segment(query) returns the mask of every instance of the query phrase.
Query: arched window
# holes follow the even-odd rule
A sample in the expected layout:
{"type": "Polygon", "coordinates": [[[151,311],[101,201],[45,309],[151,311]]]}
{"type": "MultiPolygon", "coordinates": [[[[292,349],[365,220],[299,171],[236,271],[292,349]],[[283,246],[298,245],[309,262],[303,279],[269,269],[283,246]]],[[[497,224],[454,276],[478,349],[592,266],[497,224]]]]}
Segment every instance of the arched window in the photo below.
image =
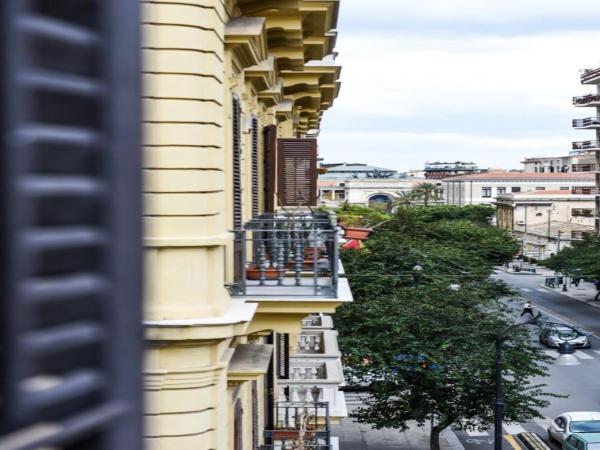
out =
{"type": "Polygon", "coordinates": [[[371,207],[387,207],[387,206],[392,200],[391,196],[390,196],[386,194],[377,194],[372,196],[371,196],[368,201],[368,205],[371,207]]]}

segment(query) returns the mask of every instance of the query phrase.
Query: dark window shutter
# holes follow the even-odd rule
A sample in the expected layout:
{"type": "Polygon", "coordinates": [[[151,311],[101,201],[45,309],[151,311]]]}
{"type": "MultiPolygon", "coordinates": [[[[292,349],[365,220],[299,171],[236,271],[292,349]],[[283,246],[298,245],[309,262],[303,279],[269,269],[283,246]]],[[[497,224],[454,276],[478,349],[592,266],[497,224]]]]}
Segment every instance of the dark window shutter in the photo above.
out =
{"type": "Polygon", "coordinates": [[[0,132],[3,140],[0,150],[0,301],[0,385],[2,402],[0,426],[0,447],[9,449],[50,448],[105,450],[133,450],[141,448],[141,297],[139,117],[139,3],[119,0],[4,0],[0,2],[1,94],[0,132]]]}
{"type": "Polygon", "coordinates": [[[242,199],[241,176],[241,108],[239,99],[235,96],[233,100],[232,116],[233,160],[233,225],[234,229],[241,229],[242,225],[242,199]]]}
{"type": "Polygon", "coordinates": [[[274,200],[276,192],[276,165],[277,129],[276,125],[270,125],[263,128],[264,168],[263,175],[264,183],[264,208],[265,212],[274,212],[274,200]]]}
{"type": "Polygon", "coordinates": [[[243,434],[244,430],[243,425],[243,411],[240,400],[235,401],[234,410],[233,445],[233,450],[243,450],[243,434]]]}
{"type": "Polygon", "coordinates": [[[277,165],[278,189],[278,198],[281,206],[316,206],[317,190],[317,147],[315,139],[278,139],[278,161],[277,165]]]}
{"type": "Polygon", "coordinates": [[[276,345],[277,353],[277,377],[280,379],[289,379],[289,334],[285,333],[277,333],[277,347],[276,345]]]}
{"type": "Polygon", "coordinates": [[[256,218],[259,214],[259,145],[258,124],[258,120],[255,116],[252,120],[251,134],[252,146],[252,172],[251,176],[252,192],[252,216],[256,218]]]}

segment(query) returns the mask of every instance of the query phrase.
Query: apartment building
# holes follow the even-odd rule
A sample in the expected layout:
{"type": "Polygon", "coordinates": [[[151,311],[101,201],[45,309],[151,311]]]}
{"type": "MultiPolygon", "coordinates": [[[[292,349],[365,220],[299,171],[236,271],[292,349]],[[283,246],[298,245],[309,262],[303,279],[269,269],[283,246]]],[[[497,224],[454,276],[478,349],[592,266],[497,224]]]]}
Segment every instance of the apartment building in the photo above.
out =
{"type": "MultiPolygon", "coordinates": [[[[593,116],[585,119],[573,119],[573,128],[580,130],[588,130],[593,132],[593,139],[589,140],[573,142],[572,146],[573,150],[586,159],[585,164],[585,169],[594,172],[596,177],[595,181],[596,187],[600,187],[600,80],[600,68],[593,69],[585,69],[581,76],[581,84],[592,87],[593,91],[586,95],[573,97],[573,106],[581,108],[592,108],[593,116]]],[[[600,224],[597,213],[598,207],[596,209],[596,229],[600,231],[600,224]]]]}
{"type": "Polygon", "coordinates": [[[424,170],[425,178],[438,180],[457,175],[472,174],[482,172],[483,170],[478,168],[476,164],[472,162],[463,162],[459,161],[453,162],[441,162],[438,161],[434,162],[426,162],[424,170]]]}
{"type": "Polygon", "coordinates": [[[310,212],[316,201],[317,136],[323,114],[338,96],[340,69],[334,62],[338,0],[294,0],[282,2],[257,0],[153,1],[90,0],[69,2],[26,2],[6,0],[1,5],[3,67],[1,128],[6,145],[1,155],[1,229],[2,291],[0,388],[3,406],[0,440],[1,448],[66,448],[82,450],[189,449],[257,450],[300,446],[332,450],[336,444],[327,427],[346,415],[344,400],[336,387],[343,382],[339,351],[330,313],[353,297],[338,263],[336,217],[310,212]],[[144,293],[142,313],[141,242],[144,250],[144,293]],[[141,365],[142,335],[146,354],[141,365]]]}
{"type": "Polygon", "coordinates": [[[444,197],[446,204],[460,205],[477,204],[493,204],[498,196],[510,193],[514,194],[532,191],[559,190],[566,191],[582,188],[594,189],[595,185],[595,178],[593,173],[548,173],[496,172],[485,173],[453,177],[442,180],[444,192],[444,197]]]}
{"type": "Polygon", "coordinates": [[[557,253],[561,248],[569,246],[574,241],[583,239],[587,235],[594,233],[595,188],[575,188],[571,190],[548,190],[499,195],[496,200],[497,209],[496,214],[497,226],[511,231],[517,240],[521,242],[523,255],[543,259],[557,253]]]}
{"type": "Polygon", "coordinates": [[[326,426],[347,414],[337,387],[342,382],[340,357],[330,333],[303,329],[303,319],[333,313],[337,306],[352,299],[347,281],[339,274],[337,255],[337,227],[334,216],[312,213],[305,207],[316,205],[317,136],[323,114],[338,96],[340,69],[334,62],[338,0],[295,0],[282,2],[257,0],[182,1],[142,2],[144,143],[144,213],[146,276],[145,326],[147,345],[144,385],[146,404],[145,442],[148,449],[210,449],[245,450],[281,448],[292,444],[331,449],[334,442],[326,426]]]}

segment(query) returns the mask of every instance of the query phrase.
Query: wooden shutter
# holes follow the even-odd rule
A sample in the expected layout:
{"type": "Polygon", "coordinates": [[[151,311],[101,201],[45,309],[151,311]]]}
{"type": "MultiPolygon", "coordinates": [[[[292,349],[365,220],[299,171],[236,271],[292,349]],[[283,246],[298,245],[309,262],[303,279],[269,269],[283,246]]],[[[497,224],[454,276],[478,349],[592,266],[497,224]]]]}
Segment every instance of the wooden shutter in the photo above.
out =
{"type": "Polygon", "coordinates": [[[7,449],[56,448],[90,450],[132,450],[141,449],[141,305],[139,93],[139,3],[120,0],[3,0],[0,4],[1,98],[0,197],[0,385],[2,402],[0,422],[0,448],[7,449]]]}
{"type": "Polygon", "coordinates": [[[276,151],[277,143],[277,127],[274,125],[270,125],[263,128],[264,160],[263,162],[264,166],[263,176],[264,182],[264,208],[265,212],[270,213],[274,212],[275,202],[274,202],[276,191],[276,159],[277,155],[276,151]]]}
{"type": "Polygon", "coordinates": [[[233,442],[233,450],[244,450],[243,443],[243,435],[244,431],[243,422],[243,411],[240,400],[237,400],[234,405],[233,442]]]}
{"type": "Polygon", "coordinates": [[[285,333],[277,333],[277,343],[276,347],[277,355],[277,379],[289,379],[289,334],[285,333]]]}
{"type": "Polygon", "coordinates": [[[317,147],[315,139],[278,139],[278,161],[277,165],[278,189],[277,197],[281,206],[316,206],[317,194],[317,147]]]}
{"type": "Polygon", "coordinates": [[[242,225],[242,199],[241,176],[241,108],[239,99],[235,95],[233,99],[232,118],[233,159],[233,229],[241,229],[242,225]]]}
{"type": "Polygon", "coordinates": [[[258,123],[258,119],[254,116],[252,119],[251,133],[252,147],[251,155],[252,159],[251,163],[252,171],[251,177],[252,193],[252,217],[257,217],[259,214],[259,146],[258,123]]]}

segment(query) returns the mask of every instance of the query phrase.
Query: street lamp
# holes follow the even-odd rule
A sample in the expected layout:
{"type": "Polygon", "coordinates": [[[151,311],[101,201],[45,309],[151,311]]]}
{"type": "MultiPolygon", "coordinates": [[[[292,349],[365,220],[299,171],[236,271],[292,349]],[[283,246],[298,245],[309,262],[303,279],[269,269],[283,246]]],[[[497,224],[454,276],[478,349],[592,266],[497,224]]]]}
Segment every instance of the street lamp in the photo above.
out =
{"type": "MultiPolygon", "coordinates": [[[[509,333],[519,327],[529,325],[539,325],[539,320],[542,315],[539,311],[535,316],[525,322],[512,325],[507,328],[495,336],[496,361],[495,362],[495,382],[496,386],[494,409],[494,450],[502,450],[502,428],[505,403],[504,398],[502,372],[502,365],[503,361],[502,352],[502,345],[507,338],[509,333]]],[[[574,355],[575,351],[574,347],[568,342],[560,342],[558,351],[559,355],[554,362],[557,365],[577,365],[580,363],[574,355]]]]}
{"type": "Polygon", "coordinates": [[[413,276],[413,281],[416,288],[419,284],[423,270],[423,267],[418,264],[417,264],[412,268],[413,276]]]}
{"type": "Polygon", "coordinates": [[[460,290],[461,287],[460,284],[456,283],[452,283],[447,287],[451,290],[456,291],[460,290]]]}

